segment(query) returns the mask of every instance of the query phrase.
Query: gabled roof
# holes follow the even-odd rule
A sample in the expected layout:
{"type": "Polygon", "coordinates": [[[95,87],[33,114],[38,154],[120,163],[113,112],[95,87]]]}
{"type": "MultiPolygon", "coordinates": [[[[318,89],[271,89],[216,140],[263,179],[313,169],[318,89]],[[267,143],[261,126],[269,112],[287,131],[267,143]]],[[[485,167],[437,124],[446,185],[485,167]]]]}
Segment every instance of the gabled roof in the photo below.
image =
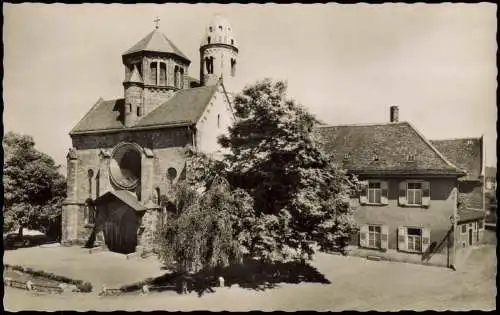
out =
{"type": "Polygon", "coordinates": [[[497,168],[495,167],[490,166],[486,166],[485,169],[485,177],[490,178],[496,178],[497,172],[497,168]]]}
{"type": "Polygon", "coordinates": [[[334,161],[353,173],[366,174],[407,175],[412,174],[431,175],[453,175],[460,176],[463,172],[449,161],[408,122],[394,123],[332,126],[318,125],[315,129],[315,133],[322,139],[323,145],[327,152],[333,154],[334,161]],[[415,155],[415,161],[408,161],[408,155],[415,155]],[[343,160],[346,154],[350,155],[349,160],[343,160]],[[379,160],[374,160],[376,155],[379,160]]]}
{"type": "Polygon", "coordinates": [[[453,163],[463,170],[465,170],[467,174],[465,178],[460,178],[463,180],[476,180],[480,179],[483,165],[482,165],[483,138],[463,138],[461,139],[431,140],[431,143],[453,163]]]}
{"type": "Polygon", "coordinates": [[[459,218],[458,222],[465,222],[484,218],[485,216],[485,212],[480,210],[468,209],[458,209],[458,214],[459,218]]]}
{"type": "Polygon", "coordinates": [[[180,123],[191,123],[195,124],[198,120],[218,88],[218,84],[215,85],[179,90],[174,96],[140,120],[135,126],[139,127],[143,126],[160,125],[180,123]]]}
{"type": "Polygon", "coordinates": [[[123,112],[124,103],[123,99],[110,100],[106,101],[100,99],[70,132],[70,134],[81,132],[99,130],[117,129],[124,128],[123,120],[121,116],[123,112]]]}
{"type": "Polygon", "coordinates": [[[168,38],[157,29],[156,29],[147,35],[136,44],[124,53],[123,55],[128,55],[136,52],[145,51],[167,53],[178,55],[188,61],[189,61],[185,54],[180,51],[168,38]]]}
{"type": "Polygon", "coordinates": [[[158,126],[186,124],[195,124],[201,116],[215,93],[218,89],[220,83],[214,85],[180,90],[175,93],[171,98],[139,120],[133,127],[126,128],[123,122],[124,99],[105,101],[100,99],[71,131],[70,134],[90,132],[91,131],[104,131],[112,129],[129,129],[158,126]]]}
{"type": "Polygon", "coordinates": [[[123,190],[119,190],[115,191],[109,191],[99,197],[95,200],[95,203],[98,204],[102,202],[111,196],[118,199],[136,211],[143,211],[147,209],[144,205],[141,204],[131,192],[123,190]]]}

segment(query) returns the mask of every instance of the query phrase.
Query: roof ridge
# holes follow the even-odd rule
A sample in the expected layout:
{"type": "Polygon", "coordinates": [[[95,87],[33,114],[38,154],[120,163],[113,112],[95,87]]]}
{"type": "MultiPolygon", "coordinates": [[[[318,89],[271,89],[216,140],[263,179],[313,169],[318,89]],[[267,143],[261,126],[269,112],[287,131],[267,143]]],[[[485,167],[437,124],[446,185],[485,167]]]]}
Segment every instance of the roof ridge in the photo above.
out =
{"type": "Polygon", "coordinates": [[[402,121],[400,122],[396,122],[376,123],[369,123],[349,124],[340,124],[334,125],[324,124],[314,126],[317,128],[324,128],[345,127],[357,126],[361,127],[366,126],[370,126],[389,125],[395,125],[402,124],[406,123],[406,121],[402,121]]]}
{"type": "Polygon", "coordinates": [[[104,102],[104,99],[101,97],[99,97],[99,99],[97,101],[87,112],[79,121],[69,132],[70,134],[79,128],[76,128],[84,121],[97,106],[103,102],[104,102]]]}
{"type": "Polygon", "coordinates": [[[446,141],[463,140],[479,140],[483,138],[481,137],[467,137],[463,138],[452,138],[436,139],[431,139],[428,141],[446,141]]]}
{"type": "Polygon", "coordinates": [[[427,139],[410,123],[408,122],[406,122],[415,132],[434,152],[446,163],[450,166],[458,170],[465,172],[466,171],[458,167],[452,163],[427,139]]]}

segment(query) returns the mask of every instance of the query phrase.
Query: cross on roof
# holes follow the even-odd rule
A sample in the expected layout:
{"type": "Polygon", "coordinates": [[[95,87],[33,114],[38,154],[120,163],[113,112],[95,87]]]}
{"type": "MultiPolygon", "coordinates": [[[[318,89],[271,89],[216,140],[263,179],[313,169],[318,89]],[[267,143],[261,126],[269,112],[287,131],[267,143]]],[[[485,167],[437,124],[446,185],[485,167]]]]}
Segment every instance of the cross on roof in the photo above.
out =
{"type": "Polygon", "coordinates": [[[154,20],[155,24],[155,28],[158,29],[159,27],[159,22],[160,20],[157,16],[154,20]]]}

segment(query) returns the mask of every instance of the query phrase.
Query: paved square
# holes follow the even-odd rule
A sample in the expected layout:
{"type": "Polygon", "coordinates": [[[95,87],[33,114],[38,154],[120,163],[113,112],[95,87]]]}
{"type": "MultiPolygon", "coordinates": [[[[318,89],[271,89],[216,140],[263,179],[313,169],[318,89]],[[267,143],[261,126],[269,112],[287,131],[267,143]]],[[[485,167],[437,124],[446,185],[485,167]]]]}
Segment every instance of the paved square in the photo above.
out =
{"type": "MultiPolygon", "coordinates": [[[[349,310],[389,310],[393,311],[402,309],[423,310],[427,309],[444,310],[494,310],[496,301],[496,247],[492,244],[473,249],[462,269],[457,271],[436,267],[380,261],[371,261],[356,257],[344,257],[320,253],[316,255],[313,264],[332,284],[303,283],[297,284],[280,284],[277,288],[261,291],[238,288],[218,288],[215,293],[199,297],[194,293],[183,297],[172,292],[143,295],[130,295],[110,297],[98,297],[97,293],[42,296],[36,296],[21,290],[6,288],[4,303],[6,310],[24,310],[28,309],[41,310],[96,310],[105,311],[116,310],[141,311],[158,310],[227,310],[236,311],[259,310],[330,310],[334,311],[349,310]]],[[[25,259],[36,259],[39,266],[42,262],[48,266],[53,265],[52,270],[60,268],[78,275],[78,271],[72,269],[79,268],[92,277],[91,282],[128,280],[135,281],[139,278],[161,274],[158,263],[151,260],[127,260],[120,255],[118,257],[111,253],[90,254],[80,255],[77,248],[68,249],[78,255],[70,259],[66,255],[56,256],[55,251],[40,248],[31,250],[38,255],[25,255],[25,259]],[[77,257],[85,257],[84,262],[77,257]]],[[[14,256],[19,260],[22,252],[14,253],[7,252],[6,259],[7,263],[15,261],[14,256]]]]}

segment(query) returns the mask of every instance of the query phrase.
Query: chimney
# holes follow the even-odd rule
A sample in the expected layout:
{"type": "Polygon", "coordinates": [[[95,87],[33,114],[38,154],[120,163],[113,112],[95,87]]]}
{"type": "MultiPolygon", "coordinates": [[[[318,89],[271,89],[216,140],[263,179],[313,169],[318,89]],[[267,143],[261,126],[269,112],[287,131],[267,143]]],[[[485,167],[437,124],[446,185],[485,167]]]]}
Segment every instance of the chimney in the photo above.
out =
{"type": "Polygon", "coordinates": [[[391,106],[390,109],[390,121],[391,123],[398,122],[399,120],[399,111],[398,106],[391,106]]]}

